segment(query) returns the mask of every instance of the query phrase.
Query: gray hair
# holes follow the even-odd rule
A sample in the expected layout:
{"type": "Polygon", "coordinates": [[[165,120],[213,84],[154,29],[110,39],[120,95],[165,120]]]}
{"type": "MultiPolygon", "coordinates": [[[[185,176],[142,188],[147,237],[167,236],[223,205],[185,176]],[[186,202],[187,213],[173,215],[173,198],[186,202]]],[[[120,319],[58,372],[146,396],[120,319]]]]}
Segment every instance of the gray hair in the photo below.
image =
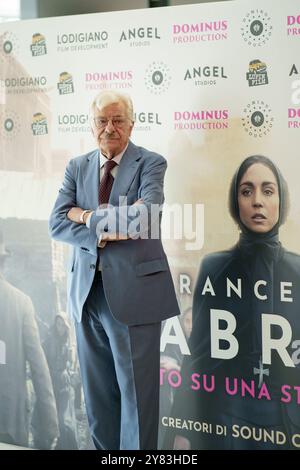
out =
{"type": "Polygon", "coordinates": [[[96,109],[100,110],[105,107],[111,104],[119,103],[120,102],[124,104],[126,111],[127,116],[133,123],[134,121],[133,104],[131,99],[129,95],[113,91],[107,90],[109,91],[103,91],[98,94],[93,101],[91,107],[92,113],[96,109]]]}

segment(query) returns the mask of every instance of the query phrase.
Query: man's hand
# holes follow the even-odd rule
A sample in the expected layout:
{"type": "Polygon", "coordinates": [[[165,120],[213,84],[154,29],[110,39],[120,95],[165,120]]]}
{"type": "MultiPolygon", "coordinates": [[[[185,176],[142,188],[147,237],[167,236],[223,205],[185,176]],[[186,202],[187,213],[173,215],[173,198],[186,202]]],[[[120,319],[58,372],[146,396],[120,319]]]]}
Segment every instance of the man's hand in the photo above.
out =
{"type": "MultiPolygon", "coordinates": [[[[104,242],[113,241],[128,240],[130,237],[128,235],[122,234],[115,234],[103,232],[102,235],[101,239],[100,248],[104,248],[105,245],[104,242]],[[102,244],[103,242],[103,246],[102,244]]],[[[143,200],[142,199],[138,199],[133,205],[143,204],[143,200]]]]}
{"type": "Polygon", "coordinates": [[[143,204],[144,200],[143,202],[143,199],[138,199],[133,205],[143,204]]]}
{"type": "Polygon", "coordinates": [[[87,219],[89,215],[94,211],[90,210],[84,210],[78,207],[74,207],[67,213],[67,217],[72,221],[76,223],[82,224],[86,224],[87,219]]]}
{"type": "Polygon", "coordinates": [[[83,209],[79,207],[73,207],[72,210],[71,208],[67,214],[68,219],[72,221],[73,222],[81,224],[84,223],[80,221],[80,217],[83,211],[83,209]]]}

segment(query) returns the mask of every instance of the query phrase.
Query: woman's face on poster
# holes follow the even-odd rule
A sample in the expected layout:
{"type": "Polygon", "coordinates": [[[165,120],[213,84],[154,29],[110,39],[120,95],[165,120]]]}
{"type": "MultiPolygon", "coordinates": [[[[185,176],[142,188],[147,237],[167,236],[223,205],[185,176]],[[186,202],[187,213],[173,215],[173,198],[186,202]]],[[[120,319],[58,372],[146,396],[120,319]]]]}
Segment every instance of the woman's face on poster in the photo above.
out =
{"type": "Polygon", "coordinates": [[[238,197],[239,213],[241,221],[249,230],[258,233],[266,233],[270,231],[278,221],[279,217],[279,193],[277,181],[275,176],[270,168],[260,163],[255,163],[249,167],[242,177],[238,189],[238,197]]]}

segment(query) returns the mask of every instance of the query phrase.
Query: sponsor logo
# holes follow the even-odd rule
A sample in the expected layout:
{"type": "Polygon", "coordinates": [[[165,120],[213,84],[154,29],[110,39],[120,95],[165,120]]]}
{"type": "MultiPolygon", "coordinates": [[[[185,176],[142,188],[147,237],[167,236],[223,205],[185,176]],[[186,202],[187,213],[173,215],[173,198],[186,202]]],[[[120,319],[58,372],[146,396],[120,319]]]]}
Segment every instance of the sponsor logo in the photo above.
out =
{"type": "Polygon", "coordinates": [[[227,40],[228,20],[216,20],[214,21],[209,21],[205,22],[195,23],[173,24],[172,27],[173,43],[178,44],[198,42],[209,42],[223,40],[227,40]]]}
{"type": "Polygon", "coordinates": [[[288,109],[288,128],[300,128],[300,107],[296,108],[297,107],[291,107],[289,108],[288,109]]]}
{"type": "Polygon", "coordinates": [[[59,76],[59,81],[57,85],[59,92],[60,95],[65,94],[69,94],[74,92],[74,88],[72,75],[70,73],[66,72],[62,72],[59,76]]]}
{"type": "Polygon", "coordinates": [[[254,9],[249,12],[246,15],[242,20],[241,33],[244,40],[248,45],[256,47],[264,45],[271,37],[273,28],[271,23],[271,19],[268,13],[260,9],[254,9]]]}
{"type": "Polygon", "coordinates": [[[300,14],[298,15],[291,15],[287,16],[287,35],[290,36],[300,36],[300,14]]]}
{"type": "Polygon", "coordinates": [[[260,100],[254,100],[248,104],[243,110],[242,124],[246,132],[252,137],[259,138],[263,137],[268,134],[271,130],[273,126],[274,120],[271,109],[268,104],[260,100]]]}
{"type": "Polygon", "coordinates": [[[0,115],[0,125],[1,127],[0,134],[3,139],[8,140],[15,138],[19,133],[21,129],[21,121],[19,116],[13,111],[6,111],[5,113],[1,114],[0,115]]]}
{"type": "Polygon", "coordinates": [[[130,47],[134,47],[149,46],[155,40],[160,40],[161,38],[157,27],[140,27],[136,28],[130,28],[122,30],[122,32],[119,41],[121,43],[127,43],[130,47]]]}
{"type": "Polygon", "coordinates": [[[41,113],[39,112],[33,115],[33,119],[31,127],[32,129],[33,135],[36,136],[48,134],[47,118],[41,113]]]}
{"type": "Polygon", "coordinates": [[[212,109],[208,110],[192,111],[187,110],[183,111],[174,111],[174,130],[219,130],[228,128],[228,123],[229,113],[227,109],[212,109]]]}
{"type": "Polygon", "coordinates": [[[57,52],[68,52],[85,51],[89,51],[95,49],[104,49],[108,47],[108,32],[104,30],[105,31],[87,32],[71,33],[65,34],[65,33],[57,35],[57,52]]]}
{"type": "MultiPolygon", "coordinates": [[[[298,70],[298,66],[297,68],[296,64],[293,64],[289,73],[289,76],[296,75],[298,75],[300,72],[298,70]]],[[[299,69],[300,71],[300,66],[299,69]]]]}
{"type": "Polygon", "coordinates": [[[149,66],[146,71],[145,78],[145,83],[147,88],[151,93],[156,94],[160,94],[164,92],[169,88],[171,81],[170,69],[165,63],[161,62],[152,62],[149,66]]]}
{"type": "Polygon", "coordinates": [[[137,131],[149,131],[153,129],[153,128],[157,126],[161,126],[162,124],[160,117],[158,113],[142,111],[139,111],[134,113],[134,123],[135,121],[134,130],[137,131]]]}
{"type": "Polygon", "coordinates": [[[90,133],[91,129],[89,121],[89,114],[65,114],[59,114],[57,119],[58,131],[61,133],[90,133]]]}
{"type": "Polygon", "coordinates": [[[47,50],[45,37],[42,34],[38,33],[34,33],[32,37],[32,42],[30,46],[32,56],[38,56],[47,54],[47,50]]]}
{"type": "Polygon", "coordinates": [[[14,59],[16,55],[18,55],[20,51],[19,41],[16,35],[10,32],[5,32],[0,38],[0,55],[7,60],[8,59],[14,59]]]}
{"type": "Polygon", "coordinates": [[[133,70],[122,70],[118,71],[112,71],[90,72],[85,72],[85,88],[88,90],[94,90],[117,89],[121,89],[132,88],[133,84],[133,70]]]}
{"type": "Polygon", "coordinates": [[[8,77],[4,79],[0,79],[0,83],[1,87],[5,89],[6,93],[11,94],[19,94],[36,93],[40,93],[49,91],[49,88],[47,86],[47,78],[44,76],[29,77],[24,77],[8,77]]]}
{"type": "Polygon", "coordinates": [[[216,85],[219,80],[228,78],[224,70],[224,66],[219,66],[213,65],[215,66],[201,66],[188,68],[185,72],[184,77],[184,81],[188,81],[193,80],[194,86],[207,86],[216,85]]]}
{"type": "Polygon", "coordinates": [[[289,73],[289,77],[293,77],[293,81],[291,83],[291,107],[289,107],[287,111],[288,117],[288,128],[300,128],[300,80],[298,77],[295,79],[294,75],[300,75],[300,68],[295,64],[293,64],[289,73]]]}
{"type": "Polygon", "coordinates": [[[268,84],[267,65],[263,62],[258,59],[254,59],[256,60],[252,60],[249,64],[249,70],[246,75],[246,78],[248,81],[249,86],[256,86],[268,84]]]}

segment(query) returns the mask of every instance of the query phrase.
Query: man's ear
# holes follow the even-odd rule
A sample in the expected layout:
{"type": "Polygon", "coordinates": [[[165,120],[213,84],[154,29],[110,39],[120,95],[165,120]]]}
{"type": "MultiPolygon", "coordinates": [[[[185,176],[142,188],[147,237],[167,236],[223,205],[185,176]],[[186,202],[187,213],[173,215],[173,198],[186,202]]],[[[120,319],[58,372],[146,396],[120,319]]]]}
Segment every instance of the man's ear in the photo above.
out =
{"type": "Polygon", "coordinates": [[[133,120],[131,124],[130,135],[131,135],[135,122],[133,120]]]}

